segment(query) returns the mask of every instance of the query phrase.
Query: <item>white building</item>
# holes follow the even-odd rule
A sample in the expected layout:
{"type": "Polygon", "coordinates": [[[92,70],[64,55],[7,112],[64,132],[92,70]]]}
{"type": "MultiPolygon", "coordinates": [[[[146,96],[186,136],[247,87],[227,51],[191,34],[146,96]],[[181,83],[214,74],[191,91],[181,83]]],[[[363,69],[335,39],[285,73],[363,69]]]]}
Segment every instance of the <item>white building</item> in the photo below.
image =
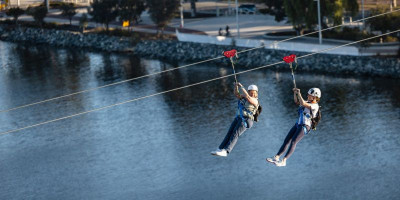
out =
{"type": "MultiPolygon", "coordinates": [[[[38,5],[46,1],[42,0],[8,0],[9,2],[9,6],[13,7],[16,6],[23,7],[27,7],[30,5],[38,5]]],[[[73,3],[81,5],[88,5],[94,0],[50,0],[50,2],[60,1],[69,3],[73,3]]]]}

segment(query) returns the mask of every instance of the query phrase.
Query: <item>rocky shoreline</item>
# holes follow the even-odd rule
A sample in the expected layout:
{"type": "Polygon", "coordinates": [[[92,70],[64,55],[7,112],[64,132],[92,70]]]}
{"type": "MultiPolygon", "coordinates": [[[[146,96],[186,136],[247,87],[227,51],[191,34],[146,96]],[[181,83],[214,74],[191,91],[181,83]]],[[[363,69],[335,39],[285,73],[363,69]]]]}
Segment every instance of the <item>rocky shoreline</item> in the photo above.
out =
{"type": "MultiPolygon", "coordinates": [[[[356,56],[347,56],[323,54],[318,54],[303,58],[298,60],[298,66],[302,71],[335,74],[349,74],[384,77],[400,78],[400,60],[395,58],[360,57],[356,56]]],[[[134,49],[135,54],[142,56],[170,61],[183,61],[188,62],[201,61],[221,56],[223,51],[229,50],[235,48],[240,52],[247,49],[238,47],[228,46],[221,46],[209,44],[190,43],[174,41],[145,41],[137,44],[134,49]]],[[[239,54],[239,58],[236,65],[249,69],[258,67],[282,61],[283,57],[294,53],[299,57],[309,53],[292,52],[277,50],[270,50],[261,48],[239,54]]],[[[275,69],[289,70],[288,66],[284,64],[280,64],[273,67],[275,69]]],[[[217,59],[210,62],[228,64],[229,59],[217,59]]]]}
{"type": "Polygon", "coordinates": [[[129,38],[117,37],[110,36],[99,34],[82,34],[78,32],[74,32],[61,30],[49,29],[28,28],[24,27],[14,28],[7,27],[9,26],[0,25],[0,40],[14,42],[22,43],[39,44],[47,44],[53,46],[63,47],[84,48],[89,48],[95,50],[111,52],[122,52],[131,50],[132,46],[129,38]]]}
{"type": "MultiPolygon", "coordinates": [[[[145,41],[133,44],[129,38],[109,36],[98,34],[83,34],[67,31],[30,28],[24,28],[10,29],[6,26],[0,24],[0,40],[15,42],[20,42],[36,44],[48,44],[54,46],[74,48],[80,48],[111,52],[117,52],[132,53],[138,56],[169,61],[192,62],[201,61],[221,56],[223,51],[229,50],[234,48],[240,51],[247,49],[230,46],[218,46],[218,45],[183,42],[172,40],[167,41],[163,40],[145,41]]],[[[332,74],[349,74],[385,77],[400,78],[400,60],[396,58],[387,58],[367,57],[347,56],[323,54],[318,54],[297,60],[302,71],[327,73],[332,74]]],[[[269,50],[262,48],[239,54],[239,59],[237,65],[247,68],[253,68],[281,61],[284,56],[295,53],[298,56],[307,55],[307,53],[280,51],[282,50],[269,50]]],[[[217,59],[210,62],[218,64],[228,64],[228,59],[217,59]]],[[[287,65],[281,64],[273,67],[276,69],[288,69],[287,65]]]]}

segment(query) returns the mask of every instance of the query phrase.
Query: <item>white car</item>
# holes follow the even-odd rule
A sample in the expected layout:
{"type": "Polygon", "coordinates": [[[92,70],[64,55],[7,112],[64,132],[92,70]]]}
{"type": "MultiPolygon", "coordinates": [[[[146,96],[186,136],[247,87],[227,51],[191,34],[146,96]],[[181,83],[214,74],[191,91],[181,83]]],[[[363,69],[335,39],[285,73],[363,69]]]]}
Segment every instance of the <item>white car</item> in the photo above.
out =
{"type": "Polygon", "coordinates": [[[244,4],[240,5],[238,9],[239,9],[239,13],[242,14],[255,14],[256,12],[256,6],[253,4],[244,4]]]}

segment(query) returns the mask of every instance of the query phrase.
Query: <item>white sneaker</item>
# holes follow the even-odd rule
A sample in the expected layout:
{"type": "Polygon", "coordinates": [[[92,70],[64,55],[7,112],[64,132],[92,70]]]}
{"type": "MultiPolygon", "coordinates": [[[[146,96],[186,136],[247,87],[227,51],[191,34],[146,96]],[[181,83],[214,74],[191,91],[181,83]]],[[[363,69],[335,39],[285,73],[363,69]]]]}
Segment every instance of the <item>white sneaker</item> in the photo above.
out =
{"type": "Polygon", "coordinates": [[[223,150],[216,152],[217,153],[214,155],[218,156],[225,157],[229,154],[228,153],[225,149],[221,149],[223,150]]]}
{"type": "Polygon", "coordinates": [[[279,161],[279,157],[275,156],[271,158],[267,158],[266,161],[272,163],[280,162],[279,161]]]}
{"type": "Polygon", "coordinates": [[[282,160],[282,161],[275,162],[275,165],[279,167],[283,167],[286,166],[286,161],[282,160]]]}
{"type": "Polygon", "coordinates": [[[218,154],[216,153],[221,151],[221,149],[217,149],[217,150],[211,152],[212,155],[216,155],[218,154]]]}

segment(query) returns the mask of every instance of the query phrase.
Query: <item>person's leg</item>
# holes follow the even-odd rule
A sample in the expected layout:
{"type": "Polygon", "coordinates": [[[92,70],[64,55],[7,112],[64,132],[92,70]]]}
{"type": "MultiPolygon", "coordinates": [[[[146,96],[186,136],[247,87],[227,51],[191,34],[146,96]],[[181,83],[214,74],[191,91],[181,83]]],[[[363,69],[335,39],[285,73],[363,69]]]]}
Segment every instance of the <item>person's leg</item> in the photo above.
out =
{"type": "MultiPolygon", "coordinates": [[[[299,126],[291,141],[291,143],[289,149],[284,158],[285,160],[289,158],[293,153],[295,149],[298,142],[300,142],[300,141],[305,135],[304,128],[303,126],[299,126]]],[[[309,130],[309,128],[306,129],[309,130]]]]}
{"type": "Polygon", "coordinates": [[[247,127],[245,128],[249,129],[253,126],[254,122],[254,121],[250,119],[246,119],[247,127]]]}
{"type": "Polygon", "coordinates": [[[225,150],[229,153],[230,153],[236,144],[239,137],[239,136],[243,134],[247,129],[244,124],[243,122],[242,124],[242,119],[240,118],[238,118],[238,122],[230,138],[225,147],[225,150]]]}
{"type": "Polygon", "coordinates": [[[221,144],[220,143],[219,149],[224,149],[229,140],[230,140],[231,136],[232,135],[234,130],[237,125],[239,120],[238,121],[238,117],[235,117],[235,118],[231,124],[231,125],[224,139],[221,144]]]}
{"type": "Polygon", "coordinates": [[[290,130],[287,135],[277,154],[275,155],[279,158],[287,149],[287,148],[293,137],[296,132],[297,128],[297,124],[295,124],[290,130]]]}
{"type": "Polygon", "coordinates": [[[305,131],[307,131],[309,131],[310,127],[307,126],[305,130],[303,126],[299,126],[296,131],[296,132],[293,137],[291,141],[291,143],[288,151],[284,158],[283,158],[281,162],[274,163],[278,166],[286,166],[286,162],[288,158],[292,155],[295,149],[297,144],[305,135],[305,131]]]}

